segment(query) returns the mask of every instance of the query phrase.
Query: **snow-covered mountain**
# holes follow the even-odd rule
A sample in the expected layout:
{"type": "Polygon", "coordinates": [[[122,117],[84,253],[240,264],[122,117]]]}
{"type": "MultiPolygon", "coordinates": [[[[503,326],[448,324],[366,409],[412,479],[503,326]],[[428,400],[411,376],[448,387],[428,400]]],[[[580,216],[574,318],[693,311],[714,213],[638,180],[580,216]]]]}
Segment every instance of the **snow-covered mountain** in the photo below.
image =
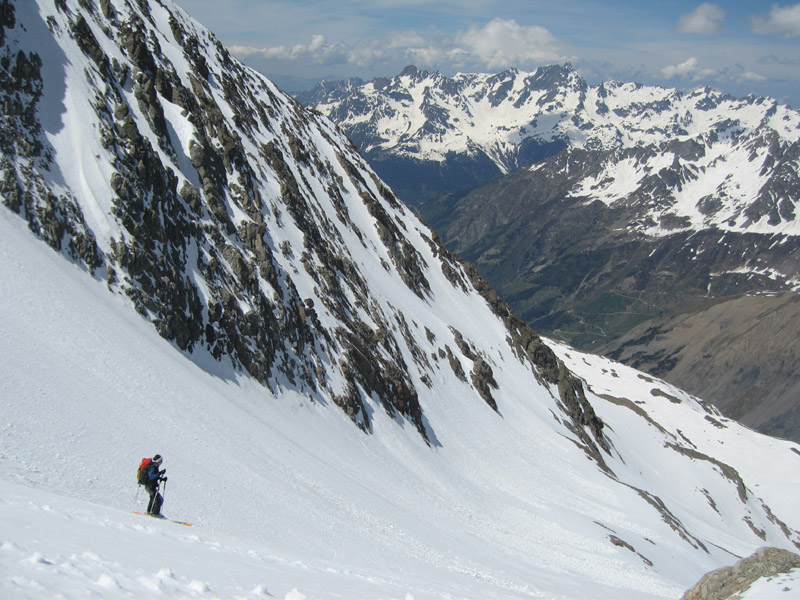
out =
{"type": "Polygon", "coordinates": [[[571,165],[581,170],[570,193],[592,202],[637,204],[636,229],[651,235],[665,235],[675,231],[713,227],[725,230],[800,234],[800,217],[795,207],[800,190],[800,113],[771,99],[753,96],[737,99],[706,87],[689,92],[630,83],[609,82],[591,87],[570,65],[542,67],[532,73],[512,69],[496,74],[459,74],[449,77],[408,67],[398,76],[370,81],[324,82],[297,98],[335,120],[361,149],[376,169],[410,203],[421,203],[446,193],[472,188],[566,149],[589,151],[593,159],[589,165],[571,165]],[[407,167],[419,173],[418,178],[408,177],[407,167]]]}
{"type": "MultiPolygon", "coordinates": [[[[543,334],[559,338],[581,348],[605,354],[667,380],[715,404],[728,415],[766,433],[800,441],[798,390],[800,386],[800,357],[796,345],[800,284],[800,236],[781,233],[742,232],[710,226],[646,236],[637,226],[650,227],[654,222],[641,220],[636,202],[622,201],[608,204],[571,193],[589,169],[601,163],[589,152],[576,149],[545,160],[533,169],[522,169],[454,200],[434,201],[428,204],[429,219],[449,248],[470,261],[510,303],[515,312],[543,334]]],[[[664,181],[659,174],[652,182],[664,181]]]]}
{"type": "Polygon", "coordinates": [[[514,315],[472,268],[456,260],[380,180],[330,120],[307,111],[261,76],[238,63],[212,35],[169,0],[6,0],[0,4],[0,72],[2,101],[0,182],[0,337],[3,421],[0,478],[10,489],[0,505],[4,521],[1,592],[8,596],[185,595],[308,597],[675,597],[709,569],[729,563],[763,545],[800,549],[800,524],[792,500],[800,489],[800,448],[749,431],[688,394],[623,366],[542,340],[514,315]],[[170,476],[165,513],[196,521],[189,531],[122,512],[144,502],[135,498],[133,472],[141,456],[164,453],[170,476]]]}
{"type": "MultiPolygon", "coordinates": [[[[271,393],[255,380],[206,356],[182,354],[130,308],[130,302],[35,240],[21,220],[5,209],[0,212],[0,340],[3,420],[0,448],[0,521],[0,596],[6,598],[85,597],[360,598],[677,598],[711,568],[732,564],[764,543],[797,550],[799,525],[794,500],[800,491],[799,446],[763,436],[726,419],[685,393],[622,365],[558,345],[552,347],[587,384],[586,397],[605,424],[604,468],[586,453],[564,422],[552,394],[517,369],[518,382],[497,370],[499,416],[461,382],[442,373],[419,394],[439,445],[428,447],[416,431],[374,406],[372,435],[364,435],[330,402],[312,402],[295,387],[271,393]],[[147,496],[136,492],[134,471],[141,456],[163,453],[168,476],[164,513],[194,522],[192,529],[127,513],[144,505],[147,496]]],[[[800,592],[797,573],[780,585],[800,592]]],[[[502,349],[504,342],[487,335],[479,339],[502,349]]]]}

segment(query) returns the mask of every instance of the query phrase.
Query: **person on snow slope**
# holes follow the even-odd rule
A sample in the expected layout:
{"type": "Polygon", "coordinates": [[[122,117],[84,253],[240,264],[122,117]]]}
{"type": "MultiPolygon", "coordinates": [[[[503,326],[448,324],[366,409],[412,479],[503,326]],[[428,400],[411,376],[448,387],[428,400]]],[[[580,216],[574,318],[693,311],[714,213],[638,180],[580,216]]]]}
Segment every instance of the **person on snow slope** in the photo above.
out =
{"type": "Polygon", "coordinates": [[[156,454],[142,469],[141,480],[143,485],[150,496],[150,498],[147,509],[147,514],[155,516],[161,516],[161,507],[163,503],[163,497],[159,492],[159,486],[161,481],[167,481],[167,477],[164,475],[166,471],[160,469],[163,459],[160,454],[156,454]]]}

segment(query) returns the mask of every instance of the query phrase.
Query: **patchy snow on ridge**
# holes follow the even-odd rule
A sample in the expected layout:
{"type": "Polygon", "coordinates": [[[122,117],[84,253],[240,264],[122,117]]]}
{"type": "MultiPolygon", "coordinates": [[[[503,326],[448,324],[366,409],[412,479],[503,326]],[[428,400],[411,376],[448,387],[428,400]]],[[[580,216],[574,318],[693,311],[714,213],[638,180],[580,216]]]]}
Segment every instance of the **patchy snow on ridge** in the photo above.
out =
{"type": "MultiPolygon", "coordinates": [[[[438,163],[443,183],[435,179],[432,166],[420,167],[419,176],[429,178],[427,187],[407,185],[407,201],[416,202],[416,195],[453,192],[459,185],[480,187],[493,179],[488,173],[475,174],[473,183],[455,175],[455,182],[447,182],[447,168],[460,169],[463,162],[487,170],[486,161],[495,164],[496,177],[567,151],[582,150],[598,154],[604,166],[599,173],[589,161],[584,177],[576,182],[571,194],[610,204],[620,202],[642,206],[637,227],[644,235],[663,236],[680,231],[716,228],[746,232],[800,235],[800,210],[796,208],[800,185],[796,163],[800,141],[800,113],[769,98],[734,98],[705,87],[688,92],[633,83],[608,82],[590,87],[570,65],[551,65],[529,73],[512,69],[496,74],[460,74],[450,78],[409,67],[400,75],[329,92],[323,85],[299,97],[334,120],[361,144],[361,150],[400,187],[405,186],[391,167],[392,158],[400,164],[438,163]]],[[[573,172],[556,171],[552,176],[576,179],[573,172]]]]}

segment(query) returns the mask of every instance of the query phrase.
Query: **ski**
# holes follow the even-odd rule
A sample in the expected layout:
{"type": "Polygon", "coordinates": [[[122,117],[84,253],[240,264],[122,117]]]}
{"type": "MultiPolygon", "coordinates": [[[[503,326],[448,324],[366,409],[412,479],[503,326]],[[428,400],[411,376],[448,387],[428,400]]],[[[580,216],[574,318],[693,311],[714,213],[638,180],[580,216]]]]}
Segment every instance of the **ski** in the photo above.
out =
{"type": "Polygon", "coordinates": [[[170,519],[166,517],[158,515],[154,515],[138,511],[131,510],[133,511],[128,511],[134,514],[144,516],[160,520],[169,521],[169,522],[189,527],[193,526],[193,523],[192,523],[170,519]]]}

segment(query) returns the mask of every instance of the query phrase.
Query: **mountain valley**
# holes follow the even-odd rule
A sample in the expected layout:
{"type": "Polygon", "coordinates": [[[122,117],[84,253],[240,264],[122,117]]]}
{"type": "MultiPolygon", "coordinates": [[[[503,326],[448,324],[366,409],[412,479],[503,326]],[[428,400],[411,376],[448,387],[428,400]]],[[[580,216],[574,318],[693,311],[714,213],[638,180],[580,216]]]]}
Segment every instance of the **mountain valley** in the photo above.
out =
{"type": "MultiPolygon", "coordinates": [[[[438,194],[399,186],[400,193],[438,233],[447,247],[473,264],[533,328],[589,351],[605,352],[711,400],[744,423],[770,433],[800,440],[800,423],[796,418],[794,339],[789,327],[760,353],[746,335],[721,338],[716,343],[697,328],[668,339],[675,322],[700,324],[713,306],[758,294],[766,304],[773,297],[800,291],[800,222],[796,205],[800,194],[800,113],[769,99],[750,96],[739,100],[704,87],[690,92],[613,82],[590,87],[570,65],[542,68],[530,74],[511,69],[495,75],[457,75],[452,78],[407,68],[399,76],[367,82],[325,83],[299,97],[339,123],[381,174],[391,181],[393,161],[402,170],[410,160],[422,167],[405,185],[423,184],[438,194]],[[479,166],[489,161],[496,167],[493,183],[457,175],[458,185],[448,184],[450,164],[479,166]],[[439,173],[438,184],[428,184],[427,173],[439,173]]],[[[728,317],[743,332],[753,327],[748,311],[729,310],[728,317]]]]}

